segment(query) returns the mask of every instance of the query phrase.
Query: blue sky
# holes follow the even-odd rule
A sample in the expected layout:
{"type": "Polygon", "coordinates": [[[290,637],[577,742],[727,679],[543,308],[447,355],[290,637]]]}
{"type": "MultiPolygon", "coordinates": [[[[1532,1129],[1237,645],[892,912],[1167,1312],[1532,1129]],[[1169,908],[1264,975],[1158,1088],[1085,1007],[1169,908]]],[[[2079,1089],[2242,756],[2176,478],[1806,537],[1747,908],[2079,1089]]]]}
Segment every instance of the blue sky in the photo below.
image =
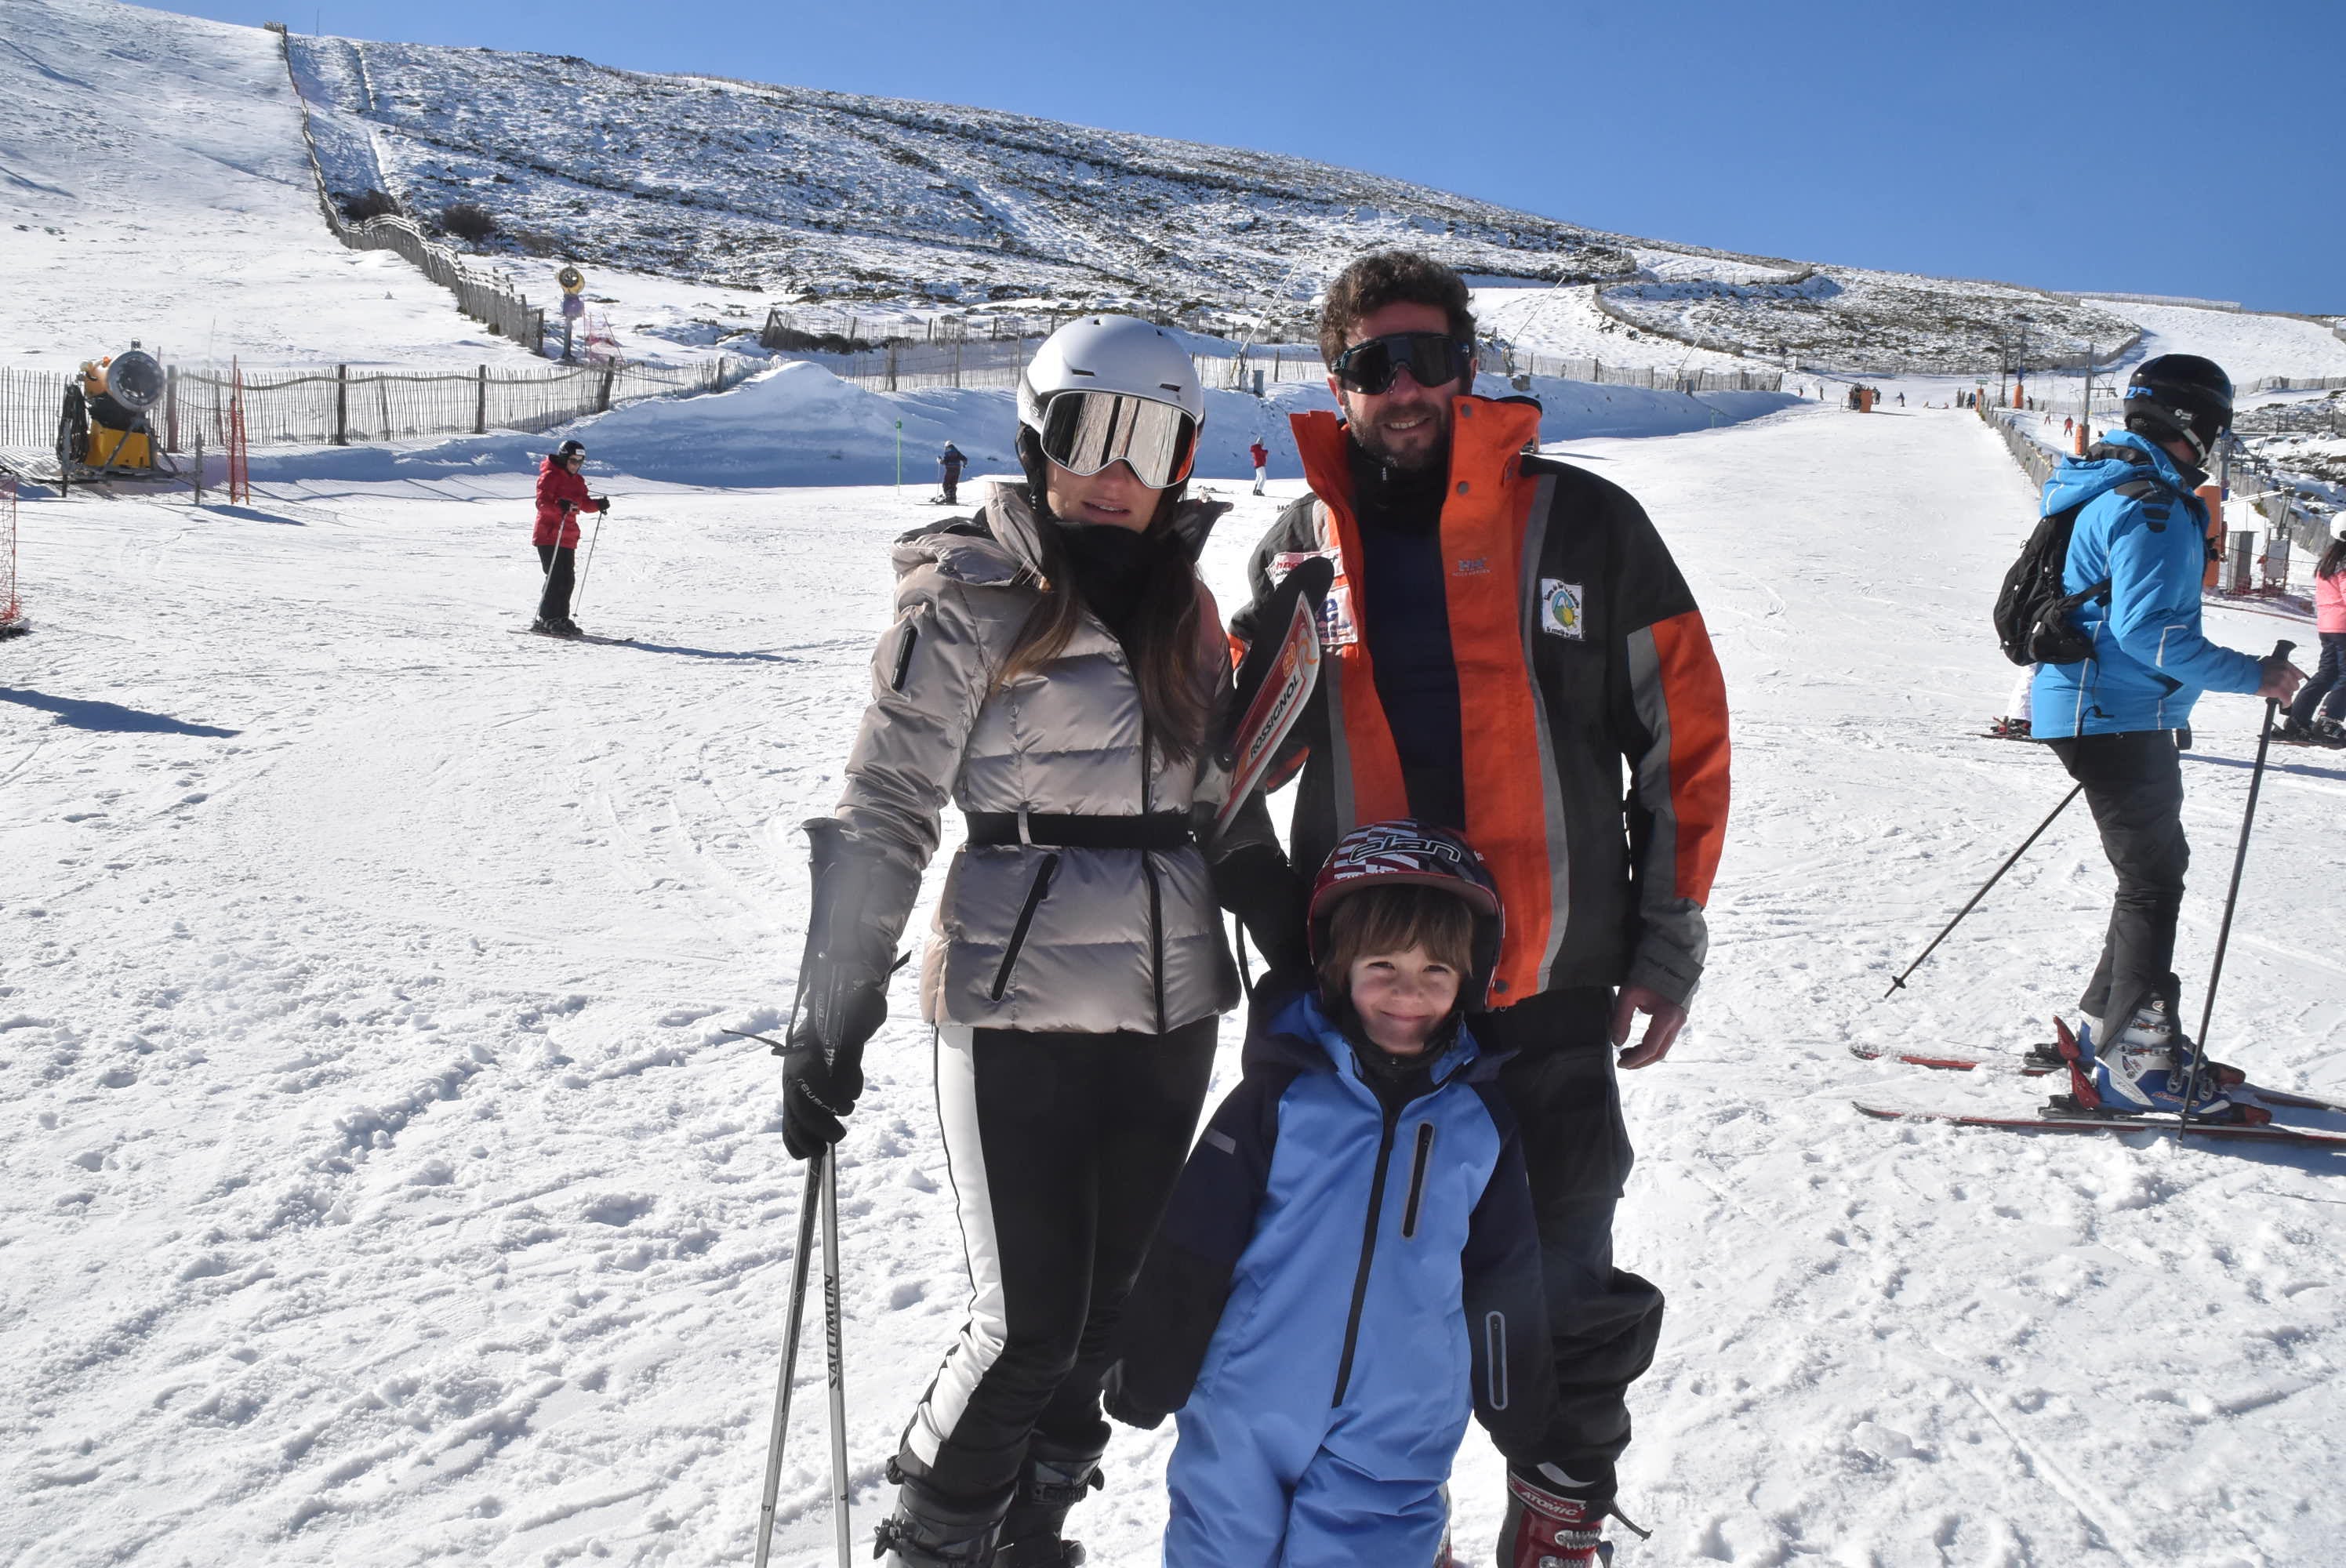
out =
{"type": "Polygon", "coordinates": [[[2335,75],[2346,56],[2346,3],[2041,5],[1810,3],[1806,5],[1357,0],[1346,5],[1037,0],[1023,5],[890,0],[811,5],[694,0],[692,5],[347,0],[321,5],[191,4],[171,7],[233,22],[281,18],[300,31],[581,55],[597,62],[969,104],[1125,130],[1264,148],[1361,168],[1618,232],[1782,256],[2067,288],[2195,295],[2307,312],[2346,312],[2346,102],[2335,75]]]}

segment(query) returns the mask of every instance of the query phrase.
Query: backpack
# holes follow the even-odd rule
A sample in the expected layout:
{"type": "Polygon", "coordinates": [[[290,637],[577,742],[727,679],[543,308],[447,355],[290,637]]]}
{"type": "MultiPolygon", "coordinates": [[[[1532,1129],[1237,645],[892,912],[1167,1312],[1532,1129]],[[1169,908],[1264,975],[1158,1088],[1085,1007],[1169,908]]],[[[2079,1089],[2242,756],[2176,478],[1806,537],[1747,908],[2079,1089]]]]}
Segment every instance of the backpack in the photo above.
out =
{"type": "Polygon", "coordinates": [[[2091,657],[2092,644],[2072,619],[2075,611],[2087,600],[2097,598],[2106,606],[2111,580],[2106,576],[2076,595],[2064,592],[2064,575],[2074,523],[2084,503],[2043,516],[2004,578],[1992,616],[2003,653],[2015,665],[2077,663],[2091,657]]]}

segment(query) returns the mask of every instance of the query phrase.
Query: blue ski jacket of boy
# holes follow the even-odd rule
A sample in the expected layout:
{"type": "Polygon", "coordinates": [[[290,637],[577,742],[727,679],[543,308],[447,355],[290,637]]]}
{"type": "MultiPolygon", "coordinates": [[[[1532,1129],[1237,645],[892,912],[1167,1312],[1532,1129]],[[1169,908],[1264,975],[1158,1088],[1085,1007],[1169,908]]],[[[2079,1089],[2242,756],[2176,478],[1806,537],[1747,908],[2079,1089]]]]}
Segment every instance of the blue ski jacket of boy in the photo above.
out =
{"type": "Polygon", "coordinates": [[[1283,1007],[1250,1044],[1244,1078],[1214,1114],[1189,1159],[1125,1312],[1109,1410],[1144,1424],[1181,1410],[1168,1562],[1185,1518],[1218,1538],[1186,1556],[1219,1563],[1253,1560],[1250,1540],[1277,1544],[1287,1522],[1276,1499],[1313,1492],[1318,1517],[1374,1519],[1433,1507],[1473,1410],[1508,1456],[1534,1462],[1554,1395],[1538,1238],[1515,1122],[1497,1089],[1495,1066],[1462,1026],[1408,1099],[1365,1078],[1352,1044],[1309,994],[1283,1007]]]}
{"type": "Polygon", "coordinates": [[[2253,694],[2263,680],[2258,657],[2211,644],[2203,634],[2200,611],[2208,514],[2168,453],[2132,432],[2110,432],[2086,459],[2066,459],[2044,487],[2042,515],[2078,505],[2065,565],[2065,592],[2076,594],[2108,577],[2107,603],[2098,596],[2080,605],[2073,619],[2092,642],[2092,657],[2074,664],[2039,666],[2031,688],[2032,734],[2037,738],[2184,728],[2202,690],[2253,694]]]}

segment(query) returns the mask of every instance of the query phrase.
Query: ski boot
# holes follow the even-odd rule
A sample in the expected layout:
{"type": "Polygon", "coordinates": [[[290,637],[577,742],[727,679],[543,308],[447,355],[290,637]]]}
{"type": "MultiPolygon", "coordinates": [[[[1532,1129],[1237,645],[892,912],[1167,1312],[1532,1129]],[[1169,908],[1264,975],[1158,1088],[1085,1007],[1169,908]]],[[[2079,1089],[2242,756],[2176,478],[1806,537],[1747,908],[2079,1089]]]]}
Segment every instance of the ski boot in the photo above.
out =
{"type": "Polygon", "coordinates": [[[2310,735],[2314,743],[2333,748],[2346,748],[2346,723],[2333,718],[2322,717],[2316,719],[2310,728],[2310,735]]]}
{"type": "Polygon", "coordinates": [[[1082,1545],[1064,1539],[1062,1532],[1068,1512],[1090,1491],[1105,1484],[1097,1468],[1106,1442],[1086,1445],[1057,1444],[1037,1436],[1030,1439],[1027,1458],[1001,1531],[999,1548],[993,1561],[1001,1568],[1076,1568],[1086,1560],[1082,1545]]]}
{"type": "Polygon", "coordinates": [[[1609,1515],[1642,1539],[1649,1534],[1619,1513],[1609,1496],[1584,1496],[1601,1488],[1570,1485],[1565,1472],[1549,1464],[1529,1471],[1511,1464],[1507,1473],[1508,1501],[1498,1540],[1497,1568],[1600,1568],[1612,1563],[1613,1544],[1603,1538],[1603,1522],[1609,1515]]]}
{"type": "Polygon", "coordinates": [[[975,1507],[949,1501],[932,1491],[922,1481],[906,1476],[892,1460],[887,1472],[900,1485],[894,1513],[877,1528],[873,1556],[884,1561],[884,1568],[989,1568],[995,1561],[996,1543],[1008,1499],[999,1497],[975,1507]]]}
{"type": "Polygon", "coordinates": [[[2032,739],[2032,722],[2029,718],[2000,717],[1992,720],[1988,735],[1992,738],[2015,739],[2032,739]]]}
{"type": "Polygon", "coordinates": [[[2313,727],[2306,721],[2284,715],[2273,731],[2273,738],[2283,742],[2305,744],[2314,743],[2316,738],[2313,727]]]}
{"type": "MultiPolygon", "coordinates": [[[[2133,1116],[2154,1112],[2182,1115],[2187,1109],[2184,1098],[2198,1047],[2176,1029],[2165,1000],[2155,996],[2139,1005],[2125,1028],[2105,1044],[2096,1041],[2097,1021],[2086,1017],[2074,1037],[2062,1029],[2064,1054],[2068,1060],[2074,1100],[2085,1111],[2133,1116]]],[[[2202,1061],[2188,1113],[2196,1120],[2227,1122],[2269,1122],[2269,1111],[2232,1100],[2228,1091],[2246,1081],[2238,1068],[2202,1061]]]]}

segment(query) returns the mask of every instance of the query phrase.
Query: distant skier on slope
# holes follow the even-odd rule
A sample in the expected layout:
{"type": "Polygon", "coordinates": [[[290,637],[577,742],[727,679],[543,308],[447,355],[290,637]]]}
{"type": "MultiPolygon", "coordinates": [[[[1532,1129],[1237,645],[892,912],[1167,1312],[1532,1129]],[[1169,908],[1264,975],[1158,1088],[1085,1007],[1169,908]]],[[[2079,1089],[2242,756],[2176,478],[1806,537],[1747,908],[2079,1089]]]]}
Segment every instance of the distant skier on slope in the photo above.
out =
{"type": "MultiPolygon", "coordinates": [[[[1536,1464],[1510,1464],[1503,1563],[1594,1563],[1630,1430],[1626,1388],[1647,1369],[1661,1330],[1662,1293],[1613,1264],[1612,1220],[1633,1157],[1615,1083],[1615,1050],[1649,1018],[1617,1065],[1638,1069],[1663,1060],[1684,1022],[1708,952],[1704,908],[1727,824],[1729,751],[1724,685],[1699,611],[1664,541],[1631,495],[1581,468],[1521,453],[1539,427],[1536,406],[1472,396],[1474,325],[1469,290],[1455,271],[1421,254],[1384,251],[1357,260],[1329,285],[1320,341],[1345,419],[1317,412],[1291,421],[1311,494],[1283,510],[1250,560],[1253,602],[1232,621],[1239,645],[1277,631],[1260,623],[1276,575],[1316,554],[1335,561],[1318,694],[1299,729],[1311,748],[1295,797],[1291,840],[1298,863],[1313,867],[1362,822],[1404,816],[1468,829],[1506,898],[1508,922],[1489,1012],[1472,1022],[1485,1049],[1513,1054],[1498,1082],[1519,1123],[1542,1237],[1558,1410],[1536,1464]]],[[[1294,873],[1270,850],[1246,849],[1250,883],[1264,888],[1294,873]]]]}
{"type": "Polygon", "coordinates": [[[943,504],[957,504],[957,487],[967,460],[955,445],[948,442],[938,457],[943,504]]]}
{"type": "Polygon", "coordinates": [[[1253,494],[1259,496],[1264,494],[1270,451],[1261,439],[1257,438],[1250,447],[1250,457],[1255,472],[1253,494]]]}
{"type": "Polygon", "coordinates": [[[1273,1568],[1283,1563],[1433,1564],[1448,1522],[1443,1491],[1471,1412],[1512,1459],[1538,1462],[1553,1390],[1537,1232],[1515,1125],[1466,1019],[1484,1001],[1503,929],[1495,883],[1464,838],[1443,829],[1402,820],[1354,830],[1321,870],[1309,911],[1314,972],[1307,990],[1258,994],[1242,1083],[1219,1106],[1191,1156],[1135,1291],[1110,1382],[1109,1413],[1149,1428],[1178,1409],[1164,1568],[1273,1568]]]}
{"type": "Polygon", "coordinates": [[[1238,1000],[1238,982],[1194,821],[1225,787],[1207,738],[1233,673],[1196,559],[1224,505],[1185,499],[1205,406],[1191,359],[1167,331],[1132,318],[1094,315],[1066,325],[1045,341],[1023,372],[1016,400],[1023,485],[996,485],[976,517],[909,534],[896,544],[898,618],[876,648],[873,684],[835,818],[814,821],[813,912],[784,1065],[785,1142],[802,1159],[836,1140],[862,1085],[862,1048],[882,1021],[893,953],[951,800],[968,823],[922,972],[923,1015],[934,1026],[937,1104],[974,1287],[970,1318],[915,1410],[890,1470],[901,1490],[880,1539],[893,1568],[1009,1563],[1056,1568],[1079,1560],[1061,1533],[1069,1509],[1094,1485],[1109,1431],[1098,1407],[1109,1336],[1188,1148],[1207,1090],[1220,1014],[1238,1000]]]}
{"type": "Polygon", "coordinates": [[[543,461],[536,485],[536,522],[533,539],[545,577],[533,630],[566,637],[583,635],[568,613],[575,578],[575,554],[581,535],[576,515],[583,510],[608,513],[609,498],[591,495],[580,473],[586,451],[579,441],[568,440],[543,461]]]}
{"type": "Polygon", "coordinates": [[[2285,724],[2275,733],[2280,738],[2346,747],[2346,514],[2331,517],[2329,529],[2331,541],[2317,562],[2314,572],[2314,596],[2320,655],[2316,671],[2290,706],[2285,724]]]}
{"type": "MultiPolygon", "coordinates": [[[[2078,506],[2066,556],[2064,591],[2087,595],[2073,620],[2094,651],[2078,663],[2039,665],[2029,702],[2035,739],[2045,740],[2083,788],[2116,879],[2116,899],[2097,963],[2080,999],[2082,1065],[2101,1102],[2115,1109],[2179,1111],[2197,1046],[2179,1028],[2180,983],[2171,965],[2188,853],[2181,816],[2184,791],[2175,738],[2204,689],[2287,700],[2304,677],[2284,658],[2265,658],[2213,646],[2201,632],[2201,600],[2208,513],[2194,491],[2207,480],[2200,466],[2233,419],[2232,382],[2219,367],[2200,356],[2170,353],[2146,361],[2128,379],[2122,431],[2110,432],[2082,458],[2065,458],[2044,488],[2044,514],[2078,506]]],[[[2237,1117],[2240,1112],[2204,1064],[2191,1115],[2212,1121],[2237,1117]]]]}

